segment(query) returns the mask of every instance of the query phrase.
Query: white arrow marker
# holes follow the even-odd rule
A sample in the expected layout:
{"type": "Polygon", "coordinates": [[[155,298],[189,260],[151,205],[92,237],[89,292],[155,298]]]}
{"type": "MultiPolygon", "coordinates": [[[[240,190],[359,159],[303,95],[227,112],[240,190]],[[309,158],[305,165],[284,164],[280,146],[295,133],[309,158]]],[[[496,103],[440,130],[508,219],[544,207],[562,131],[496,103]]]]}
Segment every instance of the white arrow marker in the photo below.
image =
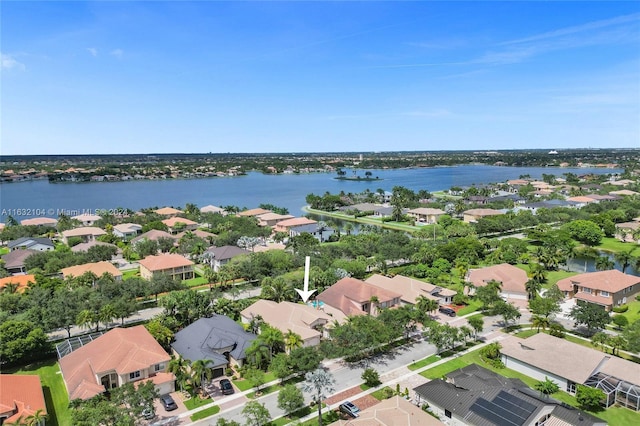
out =
{"type": "Polygon", "coordinates": [[[310,257],[306,255],[305,262],[304,287],[304,290],[295,289],[301,297],[305,304],[309,298],[316,290],[308,290],[309,279],[309,275],[310,257]]]}

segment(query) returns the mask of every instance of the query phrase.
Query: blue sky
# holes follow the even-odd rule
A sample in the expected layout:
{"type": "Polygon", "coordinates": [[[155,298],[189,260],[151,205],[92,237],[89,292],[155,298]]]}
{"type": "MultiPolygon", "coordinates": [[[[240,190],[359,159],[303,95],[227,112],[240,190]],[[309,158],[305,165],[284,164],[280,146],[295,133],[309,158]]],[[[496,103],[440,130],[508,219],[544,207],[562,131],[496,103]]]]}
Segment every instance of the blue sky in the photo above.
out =
{"type": "Polygon", "coordinates": [[[189,152],[287,152],[561,148],[582,147],[640,147],[640,2],[533,2],[303,2],[119,2],[8,2],[1,4],[1,154],[51,154],[189,152]]]}

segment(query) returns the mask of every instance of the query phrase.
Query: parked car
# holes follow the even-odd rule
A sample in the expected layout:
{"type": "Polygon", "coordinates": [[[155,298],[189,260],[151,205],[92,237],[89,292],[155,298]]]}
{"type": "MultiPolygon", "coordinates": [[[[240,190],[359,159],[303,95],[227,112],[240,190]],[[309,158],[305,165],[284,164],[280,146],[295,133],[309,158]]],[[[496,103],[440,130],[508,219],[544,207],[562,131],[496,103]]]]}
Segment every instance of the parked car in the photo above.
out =
{"type": "Polygon", "coordinates": [[[359,416],[360,409],[356,406],[356,405],[349,401],[346,401],[340,405],[339,408],[340,411],[354,418],[360,417],[359,416]]]}
{"type": "Polygon", "coordinates": [[[443,307],[443,306],[439,308],[439,312],[440,312],[451,317],[455,317],[456,316],[456,312],[454,309],[447,307],[443,307]]]}
{"type": "Polygon", "coordinates": [[[178,408],[177,404],[171,396],[171,395],[166,394],[161,396],[160,399],[161,402],[166,411],[172,411],[178,408]]]}
{"type": "Polygon", "coordinates": [[[234,389],[230,380],[226,379],[222,379],[219,383],[220,387],[221,390],[224,395],[229,395],[234,393],[234,389]]]}
{"type": "Polygon", "coordinates": [[[145,407],[142,412],[142,417],[147,420],[150,420],[154,418],[155,416],[155,411],[153,407],[151,406],[147,407],[145,407]]]}

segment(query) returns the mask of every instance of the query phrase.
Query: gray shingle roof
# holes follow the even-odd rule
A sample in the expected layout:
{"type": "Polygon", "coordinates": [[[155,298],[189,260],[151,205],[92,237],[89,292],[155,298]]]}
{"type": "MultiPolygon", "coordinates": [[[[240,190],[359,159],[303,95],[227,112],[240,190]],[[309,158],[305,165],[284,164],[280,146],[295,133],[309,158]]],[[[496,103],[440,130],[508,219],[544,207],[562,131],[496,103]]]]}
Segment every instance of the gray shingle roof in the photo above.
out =
{"type": "Polygon", "coordinates": [[[257,337],[256,335],[245,331],[243,327],[231,319],[223,315],[214,315],[213,317],[200,319],[175,334],[175,341],[172,345],[173,349],[184,358],[192,361],[201,360],[212,360],[211,367],[226,365],[228,361],[224,354],[227,348],[231,347],[230,356],[237,360],[245,359],[244,351],[257,337]]]}
{"type": "Polygon", "coordinates": [[[37,244],[40,244],[49,246],[54,247],[54,243],[50,239],[46,238],[24,237],[19,238],[19,239],[8,242],[7,247],[12,250],[15,247],[22,247],[29,248],[37,244]]]}

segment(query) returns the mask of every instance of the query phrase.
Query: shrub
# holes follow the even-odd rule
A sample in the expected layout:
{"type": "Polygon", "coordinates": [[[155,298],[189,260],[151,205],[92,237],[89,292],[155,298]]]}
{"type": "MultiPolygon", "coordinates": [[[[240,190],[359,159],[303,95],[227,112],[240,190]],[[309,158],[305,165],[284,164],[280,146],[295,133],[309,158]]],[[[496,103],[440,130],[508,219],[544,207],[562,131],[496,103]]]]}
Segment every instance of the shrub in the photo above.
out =
{"type": "Polygon", "coordinates": [[[380,384],[381,383],[378,372],[372,368],[366,368],[362,374],[361,378],[365,381],[365,384],[370,387],[374,387],[380,384]]]}
{"type": "Polygon", "coordinates": [[[613,307],[613,312],[618,313],[624,313],[628,311],[629,306],[627,305],[620,305],[622,306],[617,306],[613,307]]]}
{"type": "Polygon", "coordinates": [[[555,337],[564,338],[565,336],[565,328],[560,324],[556,323],[552,323],[549,328],[549,334],[555,337]]]}

